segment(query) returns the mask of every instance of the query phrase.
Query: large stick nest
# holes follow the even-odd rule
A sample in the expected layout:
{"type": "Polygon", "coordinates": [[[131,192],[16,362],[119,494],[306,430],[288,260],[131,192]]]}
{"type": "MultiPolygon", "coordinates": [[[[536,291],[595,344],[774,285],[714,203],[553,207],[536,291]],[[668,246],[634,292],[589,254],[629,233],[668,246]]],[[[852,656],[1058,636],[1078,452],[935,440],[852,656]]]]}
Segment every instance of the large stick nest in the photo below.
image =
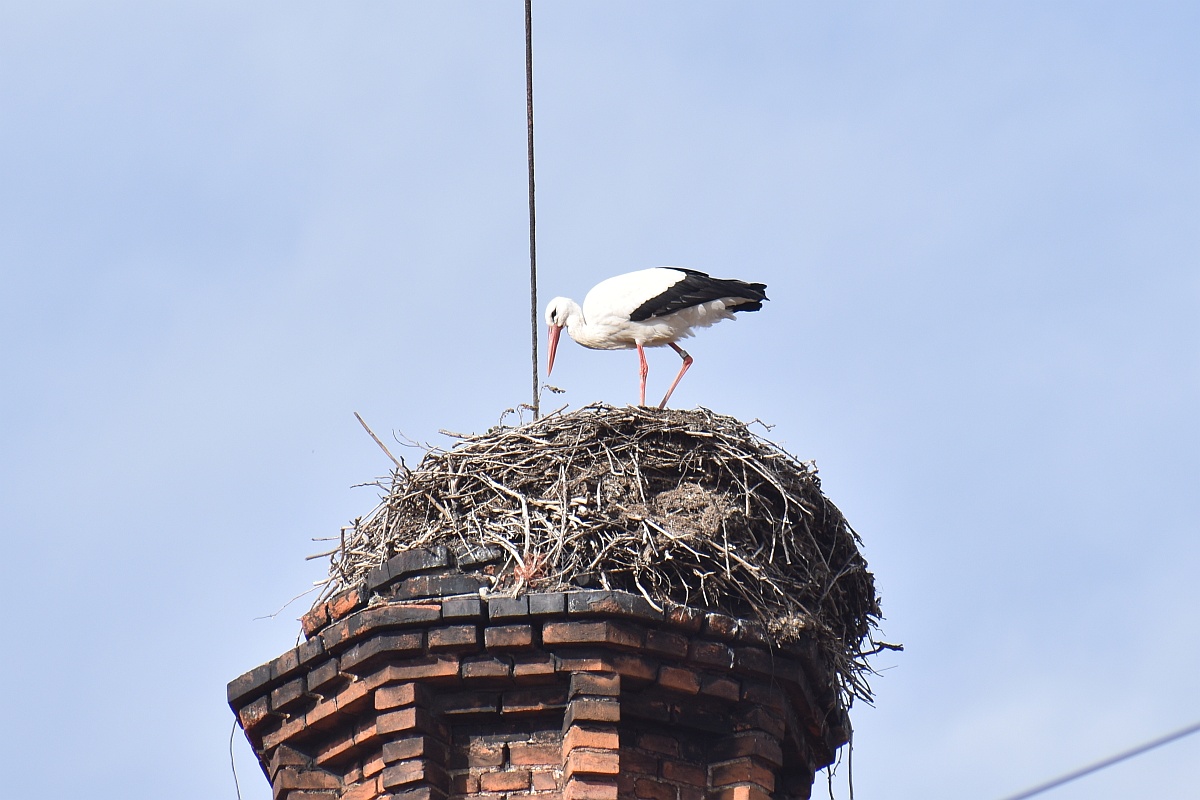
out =
{"type": "Polygon", "coordinates": [[[494,591],[548,590],[592,586],[638,592],[657,605],[666,600],[716,609],[760,622],[780,646],[806,636],[816,641],[847,697],[870,698],[865,660],[880,613],[873,577],[858,549],[859,538],[834,505],[822,493],[814,464],[800,462],[735,419],[705,410],[686,411],[593,405],[572,413],[554,415],[517,427],[503,427],[464,440],[449,450],[430,449],[415,470],[398,469],[379,507],[348,530],[343,545],[331,557],[331,575],[322,597],[363,580],[368,571],[393,555],[411,548],[447,544],[466,562],[479,550],[499,550],[505,564],[496,574],[494,591]]]}

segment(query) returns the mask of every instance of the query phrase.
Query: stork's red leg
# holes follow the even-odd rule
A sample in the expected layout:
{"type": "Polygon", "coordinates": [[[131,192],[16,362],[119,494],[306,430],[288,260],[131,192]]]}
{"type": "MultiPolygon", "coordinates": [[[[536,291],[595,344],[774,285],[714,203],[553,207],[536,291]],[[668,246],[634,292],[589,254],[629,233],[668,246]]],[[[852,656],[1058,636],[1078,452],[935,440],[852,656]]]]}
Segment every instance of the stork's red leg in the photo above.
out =
{"type": "Polygon", "coordinates": [[[648,371],[648,365],[642,345],[635,344],[640,360],[640,391],[639,406],[645,406],[645,396],[648,371]]]}
{"type": "Polygon", "coordinates": [[[683,364],[680,371],[659,406],[660,409],[665,408],[667,402],[675,389],[684,375],[693,363],[693,358],[684,350],[672,342],[670,346],[680,355],[683,360],[683,364]]]}

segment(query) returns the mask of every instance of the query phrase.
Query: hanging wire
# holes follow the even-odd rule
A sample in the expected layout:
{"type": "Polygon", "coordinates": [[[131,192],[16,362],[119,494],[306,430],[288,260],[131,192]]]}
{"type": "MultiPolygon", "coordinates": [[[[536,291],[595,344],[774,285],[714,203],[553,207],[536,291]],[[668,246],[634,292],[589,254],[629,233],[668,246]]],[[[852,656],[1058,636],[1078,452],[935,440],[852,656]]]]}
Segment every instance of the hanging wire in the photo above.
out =
{"type": "Polygon", "coordinates": [[[1020,793],[1005,798],[1002,800],[1025,800],[1047,791],[1108,767],[1200,731],[1200,721],[1189,726],[1134,748],[1112,756],[1020,793]]]}
{"type": "Polygon", "coordinates": [[[535,420],[540,417],[540,394],[538,354],[538,325],[536,253],[535,179],[534,162],[533,72],[532,59],[532,27],[531,0],[525,0],[526,87],[527,105],[527,144],[530,262],[530,312],[532,367],[532,413],[535,420]]]}

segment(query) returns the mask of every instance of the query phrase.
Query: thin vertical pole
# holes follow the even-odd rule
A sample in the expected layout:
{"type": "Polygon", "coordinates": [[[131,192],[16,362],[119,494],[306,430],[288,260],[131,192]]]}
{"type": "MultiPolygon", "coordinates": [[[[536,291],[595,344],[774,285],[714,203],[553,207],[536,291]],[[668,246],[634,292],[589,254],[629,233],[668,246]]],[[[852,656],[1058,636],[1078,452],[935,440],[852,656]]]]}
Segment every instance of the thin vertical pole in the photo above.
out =
{"type": "Polygon", "coordinates": [[[530,265],[530,310],[532,365],[532,401],[533,417],[536,421],[540,416],[540,392],[538,354],[538,318],[536,252],[535,180],[534,161],[533,67],[532,62],[532,27],[531,0],[525,0],[526,85],[527,105],[527,141],[530,265]]]}

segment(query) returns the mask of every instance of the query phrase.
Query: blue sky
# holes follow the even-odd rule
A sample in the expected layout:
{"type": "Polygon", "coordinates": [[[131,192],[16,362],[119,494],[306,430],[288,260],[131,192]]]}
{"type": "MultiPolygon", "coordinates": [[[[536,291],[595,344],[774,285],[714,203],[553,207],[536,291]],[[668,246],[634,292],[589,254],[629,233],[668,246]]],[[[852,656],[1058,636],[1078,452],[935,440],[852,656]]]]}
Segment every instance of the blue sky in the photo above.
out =
{"type": "MultiPolygon", "coordinates": [[[[775,424],[771,437],[820,466],[825,489],[859,531],[883,597],[886,635],[909,649],[880,658],[876,708],[855,708],[854,786],[859,797],[993,799],[1200,719],[1196,681],[1200,513],[1200,11],[1194,4],[1070,2],[889,3],[537,2],[535,12],[540,294],[576,297],[607,275],[672,263],[770,286],[765,311],[704,332],[688,347],[697,360],[673,401],[775,424]]],[[[446,444],[437,430],[482,431],[529,394],[522,13],[520,3],[290,2],[46,2],[0,7],[0,518],[10,602],[1,675],[10,692],[0,746],[11,796],[129,796],[232,797],[224,682],[290,646],[304,602],[261,620],[323,575],[314,541],[374,507],[373,490],[354,487],[389,467],[351,415],[358,410],[377,431],[446,444]]],[[[1185,797],[1193,793],[1199,736],[1048,794],[1056,798],[1185,797]]],[[[562,344],[553,382],[572,406],[636,400],[636,356],[562,344]]],[[[243,797],[264,800],[270,792],[238,740],[243,797]]],[[[672,352],[651,352],[650,395],[659,396],[678,365],[672,352]]]]}

